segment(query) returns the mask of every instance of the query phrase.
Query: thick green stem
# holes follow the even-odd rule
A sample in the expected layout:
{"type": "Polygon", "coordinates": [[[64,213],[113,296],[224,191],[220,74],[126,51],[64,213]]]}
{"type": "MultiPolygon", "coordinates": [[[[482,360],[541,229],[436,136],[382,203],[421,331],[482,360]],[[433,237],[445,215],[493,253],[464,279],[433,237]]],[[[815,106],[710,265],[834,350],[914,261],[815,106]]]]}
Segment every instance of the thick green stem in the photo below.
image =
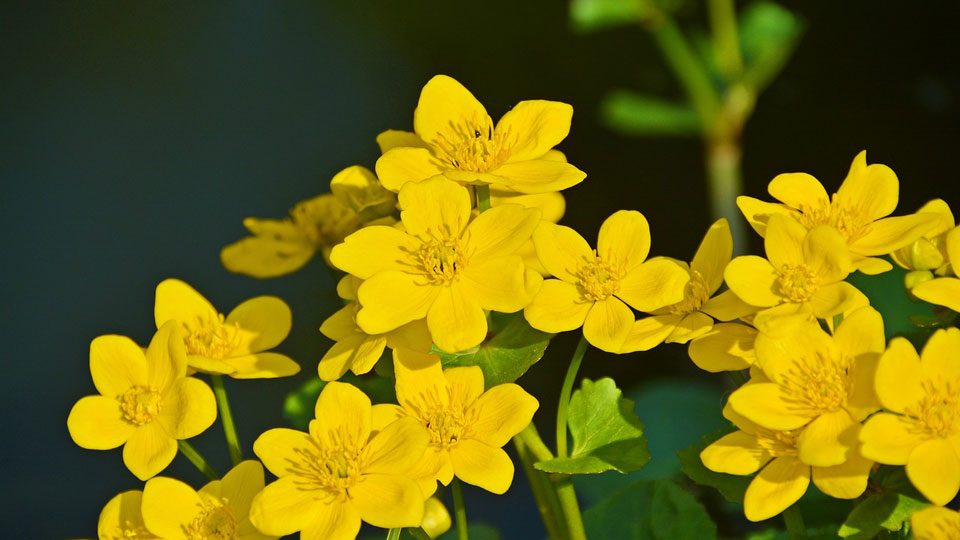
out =
{"type": "Polygon", "coordinates": [[[220,478],[218,474],[206,460],[194,447],[184,440],[178,440],[179,451],[202,473],[210,480],[216,480],[220,478]]]}
{"type": "Polygon", "coordinates": [[[490,188],[488,184],[480,184],[476,186],[477,205],[479,212],[484,212],[490,208],[490,188]]]}
{"type": "Polygon", "coordinates": [[[215,374],[211,374],[211,379],[229,451],[233,465],[237,465],[242,459],[242,454],[236,430],[226,392],[222,375],[215,374]]]}
{"type": "Polygon", "coordinates": [[[386,540],[399,540],[402,529],[396,528],[389,530],[387,535],[386,540]]]}
{"type": "Polygon", "coordinates": [[[740,165],[741,161],[741,151],[739,146],[733,139],[716,142],[707,142],[708,146],[707,150],[708,190],[712,219],[724,218],[729,222],[736,252],[742,253],[747,251],[744,243],[747,239],[744,222],[736,202],[737,197],[742,193],[743,185],[740,165]]]}
{"type": "Polygon", "coordinates": [[[680,82],[690,102],[697,114],[704,132],[711,131],[720,109],[720,98],[707,70],[696,55],[677,24],[668,14],[660,13],[655,18],[650,29],[657,44],[675,75],[680,82]]]}
{"type": "Polygon", "coordinates": [[[455,517],[458,540],[468,540],[468,527],[464,502],[463,500],[462,487],[458,478],[454,477],[450,485],[453,496],[455,517]]]}
{"type": "Polygon", "coordinates": [[[546,473],[535,469],[534,464],[536,460],[534,454],[519,434],[513,440],[524,471],[530,485],[535,501],[550,540],[563,540],[567,536],[561,520],[562,512],[554,487],[546,473]]]}
{"type": "Polygon", "coordinates": [[[557,415],[556,433],[557,457],[567,457],[567,424],[568,410],[570,398],[580,365],[587,348],[588,344],[582,334],[570,363],[562,386],[557,415]]]}
{"type": "Polygon", "coordinates": [[[573,484],[572,479],[569,475],[560,475],[555,481],[557,493],[563,512],[567,528],[569,540],[586,540],[586,535],[583,524],[580,510],[573,484]]]}
{"type": "Polygon", "coordinates": [[[709,0],[708,4],[713,45],[717,64],[727,81],[733,81],[738,79],[742,73],[743,65],[738,34],[736,11],[733,0],[709,0]]]}
{"type": "Polygon", "coordinates": [[[801,512],[797,506],[793,505],[785,510],[782,514],[785,522],[789,540],[796,540],[806,538],[806,530],[801,512]]]}
{"type": "Polygon", "coordinates": [[[429,534],[421,528],[417,527],[418,528],[407,528],[407,532],[417,540],[432,540],[429,534]]]}

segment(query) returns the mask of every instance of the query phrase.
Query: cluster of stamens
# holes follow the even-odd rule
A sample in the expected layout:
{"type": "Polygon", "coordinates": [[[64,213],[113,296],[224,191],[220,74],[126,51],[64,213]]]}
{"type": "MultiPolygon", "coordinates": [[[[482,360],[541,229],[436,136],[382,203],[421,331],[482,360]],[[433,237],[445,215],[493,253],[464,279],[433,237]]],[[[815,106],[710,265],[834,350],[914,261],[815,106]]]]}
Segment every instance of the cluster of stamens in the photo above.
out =
{"type": "Polygon", "coordinates": [[[143,425],[149,423],[161,412],[162,406],[162,398],[157,388],[151,386],[140,385],[131,387],[122,394],[119,398],[123,419],[136,425],[143,425]]]}
{"type": "Polygon", "coordinates": [[[465,388],[461,385],[454,384],[445,389],[433,388],[419,395],[417,401],[406,405],[414,411],[431,438],[430,444],[442,448],[449,448],[458,444],[460,440],[470,437],[472,425],[478,420],[475,408],[468,401],[468,396],[465,388]]]}
{"type": "Polygon", "coordinates": [[[601,301],[608,298],[619,290],[621,279],[623,275],[623,264],[615,260],[608,260],[601,258],[595,249],[592,258],[581,265],[576,274],[579,286],[588,298],[594,301],[601,301]]]}
{"type": "Polygon", "coordinates": [[[240,532],[237,521],[225,498],[218,499],[206,498],[202,503],[201,513],[190,523],[184,526],[184,534],[188,540],[235,540],[240,532]]]}
{"type": "Polygon", "coordinates": [[[684,299],[679,302],[668,307],[669,312],[676,315],[684,315],[693,312],[698,311],[703,304],[709,299],[709,292],[705,280],[699,271],[690,271],[690,279],[685,287],[684,294],[684,299]]]}
{"type": "Polygon", "coordinates": [[[844,355],[833,357],[819,353],[811,358],[804,358],[794,363],[783,377],[780,383],[786,391],[791,408],[799,414],[813,416],[826,412],[836,411],[845,406],[854,381],[854,365],[852,359],[844,355]]]}
{"type": "Polygon", "coordinates": [[[809,300],[818,289],[821,281],[821,277],[803,264],[795,266],[783,265],[778,271],[778,282],[780,295],[785,298],[794,303],[801,303],[809,300]]]}
{"type": "Polygon", "coordinates": [[[230,325],[225,323],[225,316],[218,313],[216,318],[197,318],[191,323],[184,323],[185,342],[188,354],[198,355],[210,358],[221,359],[229,356],[235,349],[239,343],[240,335],[238,323],[230,325]]]}
{"type": "Polygon", "coordinates": [[[436,152],[439,158],[457,170],[476,172],[488,172],[494,170],[507,161],[515,141],[508,130],[496,130],[488,117],[481,118],[478,114],[472,118],[466,119],[456,126],[452,135],[439,134],[435,144],[436,152]]]}
{"type": "Polygon", "coordinates": [[[864,213],[862,209],[844,204],[837,194],[834,194],[830,205],[809,206],[805,205],[800,206],[801,213],[799,217],[800,222],[808,229],[821,225],[827,225],[835,227],[847,242],[852,242],[862,237],[869,232],[870,222],[864,218],[864,213]]]}
{"type": "Polygon", "coordinates": [[[465,268],[471,255],[466,248],[469,244],[468,238],[460,236],[449,231],[438,233],[428,231],[428,237],[421,245],[419,249],[415,254],[416,265],[420,267],[430,282],[434,284],[442,284],[456,279],[461,271],[465,268]]]}
{"type": "Polygon", "coordinates": [[[311,437],[311,447],[296,450],[301,459],[293,466],[293,472],[298,478],[305,490],[324,490],[328,495],[341,499],[346,497],[346,490],[353,486],[359,479],[363,468],[363,442],[357,434],[351,432],[341,425],[337,430],[311,437]]]}
{"type": "Polygon", "coordinates": [[[757,444],[771,455],[775,457],[790,456],[797,456],[797,441],[803,428],[786,431],[777,431],[757,426],[755,434],[757,438],[757,444]]]}
{"type": "Polygon", "coordinates": [[[904,413],[915,422],[916,430],[920,433],[938,438],[946,438],[960,431],[960,386],[949,382],[926,380],[921,385],[925,395],[914,406],[905,409],[904,413]]]}

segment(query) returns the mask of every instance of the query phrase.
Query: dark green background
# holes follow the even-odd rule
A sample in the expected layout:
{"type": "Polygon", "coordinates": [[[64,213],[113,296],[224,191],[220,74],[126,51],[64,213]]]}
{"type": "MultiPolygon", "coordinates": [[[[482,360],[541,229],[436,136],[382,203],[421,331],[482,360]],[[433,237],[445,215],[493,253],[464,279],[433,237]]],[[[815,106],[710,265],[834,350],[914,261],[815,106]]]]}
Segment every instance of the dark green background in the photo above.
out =
{"type": "MultiPolygon", "coordinates": [[[[420,86],[436,72],[458,77],[496,117],[522,98],[565,100],[576,108],[572,133],[560,147],[589,177],[568,192],[567,222],[592,239],[603,218],[620,207],[641,210],[652,223],[654,253],[689,259],[708,224],[700,143],[693,139],[631,139],[612,134],[595,120],[599,98],[614,86],[679,98],[680,93],[646,34],[632,27],[587,36],[571,34],[562,0],[485,2],[239,2],[216,5],[170,2],[74,2],[5,4],[0,15],[0,230],[2,241],[0,324],[4,337],[0,514],[4,538],[92,537],[99,510],[114,493],[142,486],[122,465],[119,451],[97,452],[76,448],[66,432],[66,414],[77,399],[94,391],[86,365],[89,340],[102,333],[121,333],[145,343],[153,331],[153,288],[165,277],[185,278],[225,311],[252,295],[278,294],[292,304],[294,331],[280,348],[304,365],[300,378],[274,381],[227,381],[246,448],[264,428],[286,424],[279,413],[283,395],[311,374],[329,343],[315,330],[337,303],[330,278],[318,260],[285,279],[260,281],[227,273],[218,263],[219,248],[241,237],[244,216],[282,216],[294,203],[323,191],[334,172],[354,163],[372,166],[377,156],[374,135],[386,128],[409,129],[420,86]]],[[[807,171],[835,189],[857,151],[868,148],[870,160],[890,164],[902,179],[901,209],[907,211],[938,195],[959,207],[956,168],[960,80],[955,32],[958,13],[956,2],[790,2],[810,26],[793,60],[760,101],[744,137],[747,193],[760,197],[769,179],[779,172],[807,171]]],[[[614,375],[624,388],[660,375],[683,375],[719,389],[724,377],[697,373],[679,346],[667,346],[650,353],[618,357],[589,352],[583,371],[588,376],[614,375]]],[[[501,499],[469,489],[470,517],[499,524],[509,539],[541,535],[524,479],[518,476],[515,489],[501,499]]],[[[571,339],[564,336],[522,382],[541,398],[543,410],[537,417],[547,432],[571,339]]],[[[196,443],[224,471],[227,456],[218,424],[196,443]]],[[[687,2],[681,16],[685,28],[705,28],[700,2],[687,2]]],[[[200,485],[200,476],[180,457],[166,473],[200,485]]],[[[672,422],[687,424],[680,408],[672,422]]]]}

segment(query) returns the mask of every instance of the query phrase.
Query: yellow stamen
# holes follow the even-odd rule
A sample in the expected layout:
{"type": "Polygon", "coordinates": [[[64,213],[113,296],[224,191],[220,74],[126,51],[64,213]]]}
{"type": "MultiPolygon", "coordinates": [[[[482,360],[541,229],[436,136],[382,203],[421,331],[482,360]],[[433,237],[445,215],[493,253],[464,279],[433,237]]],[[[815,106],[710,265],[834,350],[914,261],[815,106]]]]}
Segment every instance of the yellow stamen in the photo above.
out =
{"type": "Polygon", "coordinates": [[[119,398],[123,419],[136,425],[143,425],[149,423],[161,412],[162,406],[162,398],[157,388],[152,386],[133,386],[123,393],[119,398]]]}
{"type": "Polygon", "coordinates": [[[668,306],[668,310],[673,314],[678,315],[683,315],[694,312],[699,310],[703,303],[709,299],[709,293],[703,276],[697,271],[690,271],[690,280],[685,287],[683,300],[675,304],[668,306]]]}
{"type": "Polygon", "coordinates": [[[617,260],[606,260],[600,257],[595,249],[592,260],[588,261],[580,267],[576,274],[580,287],[587,297],[595,301],[602,301],[619,291],[620,280],[623,275],[623,265],[617,260]]]}
{"type": "Polygon", "coordinates": [[[456,169],[474,172],[488,172],[496,169],[510,157],[512,148],[516,141],[508,131],[497,131],[489,117],[481,118],[479,114],[469,119],[465,119],[459,124],[454,126],[454,133],[449,137],[439,133],[435,148],[437,155],[444,162],[456,169]]]}
{"type": "Polygon", "coordinates": [[[217,359],[229,357],[239,344],[240,328],[236,322],[231,325],[225,324],[225,318],[223,314],[217,314],[217,318],[196,318],[191,324],[184,323],[183,327],[185,338],[185,342],[188,354],[197,355],[217,359]]]}
{"type": "Polygon", "coordinates": [[[316,436],[311,436],[311,447],[297,450],[302,458],[293,470],[304,490],[324,491],[331,498],[343,500],[347,497],[347,490],[358,482],[363,467],[363,443],[356,434],[341,426],[338,430],[316,436]]]}
{"type": "Polygon", "coordinates": [[[780,294],[791,302],[796,303],[806,302],[815,294],[819,287],[821,280],[819,276],[805,265],[802,264],[797,266],[792,266],[784,265],[777,272],[779,277],[778,281],[780,294]]]}
{"type": "Polygon", "coordinates": [[[472,406],[473,402],[468,400],[468,396],[465,386],[458,384],[454,384],[447,388],[445,393],[436,387],[420,394],[415,402],[406,404],[414,412],[430,435],[431,439],[431,445],[446,449],[456,446],[459,441],[472,436],[472,427],[478,419],[477,410],[472,406]]]}
{"type": "Polygon", "coordinates": [[[797,440],[802,429],[798,429],[786,431],[777,431],[757,426],[755,434],[757,438],[758,445],[764,449],[770,454],[775,457],[790,456],[798,456],[797,440]]]}
{"type": "Polygon", "coordinates": [[[123,525],[115,528],[111,531],[104,531],[105,535],[104,540],[154,540],[158,538],[143,527],[135,524],[128,520],[123,525]]]}
{"type": "Polygon", "coordinates": [[[804,358],[794,364],[783,378],[782,384],[790,398],[791,408],[800,414],[814,416],[824,413],[838,410],[845,406],[854,382],[854,363],[848,356],[830,357],[818,353],[812,358],[804,358]]]}
{"type": "Polygon", "coordinates": [[[467,265],[472,253],[468,251],[469,240],[449,231],[437,233],[431,230],[427,232],[429,236],[414,255],[416,264],[432,284],[442,284],[458,279],[460,273],[467,265]]]}
{"type": "Polygon", "coordinates": [[[203,500],[201,513],[190,523],[183,528],[188,540],[234,540],[238,537],[239,527],[236,519],[225,498],[217,499],[210,497],[203,500]]]}
{"type": "Polygon", "coordinates": [[[862,208],[845,203],[838,195],[834,194],[831,203],[827,205],[821,205],[816,207],[803,205],[799,208],[801,212],[799,219],[804,226],[809,229],[819,225],[827,225],[835,227],[849,244],[866,235],[870,229],[871,221],[862,208]]]}
{"type": "Polygon", "coordinates": [[[928,381],[921,383],[924,395],[915,406],[905,409],[904,413],[914,421],[916,432],[936,438],[946,438],[960,432],[960,387],[945,381],[928,381]]]}

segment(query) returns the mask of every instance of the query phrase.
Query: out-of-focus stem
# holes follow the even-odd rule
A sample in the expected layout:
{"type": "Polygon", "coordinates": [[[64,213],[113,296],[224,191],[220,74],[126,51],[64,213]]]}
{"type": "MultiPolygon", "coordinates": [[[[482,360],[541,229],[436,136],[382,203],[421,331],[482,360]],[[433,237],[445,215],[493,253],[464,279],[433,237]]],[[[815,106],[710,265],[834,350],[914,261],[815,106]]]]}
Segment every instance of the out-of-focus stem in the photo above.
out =
{"type": "Polygon", "coordinates": [[[742,75],[743,63],[739,41],[736,12],[733,0],[709,0],[708,4],[714,51],[718,67],[728,81],[736,80],[742,75]]]}

